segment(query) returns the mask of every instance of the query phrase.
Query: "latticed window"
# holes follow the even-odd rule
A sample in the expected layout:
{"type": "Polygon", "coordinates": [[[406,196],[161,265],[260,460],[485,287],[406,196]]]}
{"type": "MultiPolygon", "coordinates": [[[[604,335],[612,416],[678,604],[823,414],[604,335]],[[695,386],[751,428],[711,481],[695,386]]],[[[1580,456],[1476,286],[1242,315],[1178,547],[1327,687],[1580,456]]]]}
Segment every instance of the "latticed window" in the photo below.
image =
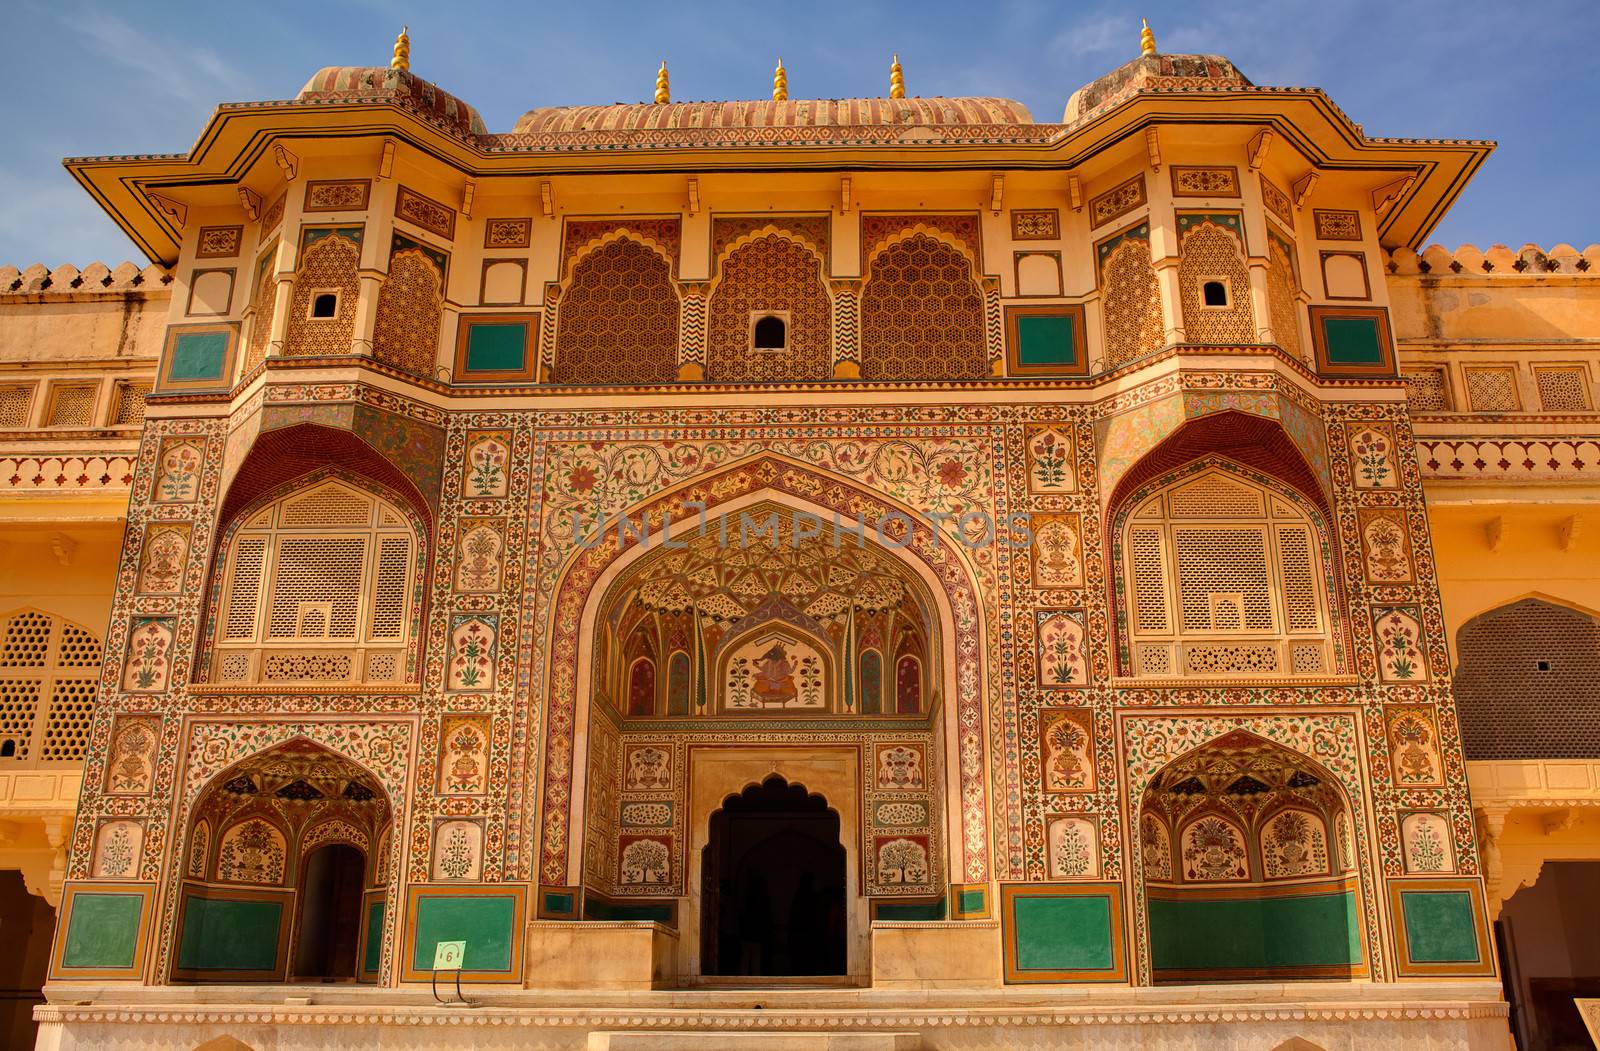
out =
{"type": "Polygon", "coordinates": [[[1219,469],[1211,469],[1141,499],[1124,526],[1121,561],[1134,673],[1155,677],[1320,675],[1332,672],[1324,570],[1314,527],[1308,515],[1295,503],[1253,482],[1219,469]]]}
{"type": "Polygon", "coordinates": [[[223,683],[379,683],[403,681],[413,621],[416,537],[405,516],[393,504],[332,480],[285,498],[254,514],[230,541],[225,572],[225,584],[216,621],[211,679],[223,683]]]}
{"type": "Polygon", "coordinates": [[[102,659],[102,641],[91,632],[64,619],[31,609],[11,616],[0,630],[0,763],[81,762],[85,756],[102,659]]]}

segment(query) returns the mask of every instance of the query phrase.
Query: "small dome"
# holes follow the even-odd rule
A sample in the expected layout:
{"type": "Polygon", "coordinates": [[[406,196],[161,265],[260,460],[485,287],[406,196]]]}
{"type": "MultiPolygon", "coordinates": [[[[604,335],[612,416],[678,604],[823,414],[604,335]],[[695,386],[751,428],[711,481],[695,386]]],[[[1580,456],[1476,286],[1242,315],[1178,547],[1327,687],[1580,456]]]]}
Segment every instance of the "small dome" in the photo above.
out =
{"type": "Polygon", "coordinates": [[[1210,55],[1170,55],[1155,54],[1141,56],[1079,89],[1069,98],[1063,117],[1063,125],[1078,124],[1115,106],[1141,92],[1189,92],[1253,87],[1252,83],[1225,57],[1210,55]]]}
{"type": "Polygon", "coordinates": [[[297,95],[297,101],[332,103],[377,100],[393,101],[416,114],[459,135],[474,137],[487,135],[482,118],[474,107],[409,72],[388,67],[327,67],[315,73],[297,95]]]}

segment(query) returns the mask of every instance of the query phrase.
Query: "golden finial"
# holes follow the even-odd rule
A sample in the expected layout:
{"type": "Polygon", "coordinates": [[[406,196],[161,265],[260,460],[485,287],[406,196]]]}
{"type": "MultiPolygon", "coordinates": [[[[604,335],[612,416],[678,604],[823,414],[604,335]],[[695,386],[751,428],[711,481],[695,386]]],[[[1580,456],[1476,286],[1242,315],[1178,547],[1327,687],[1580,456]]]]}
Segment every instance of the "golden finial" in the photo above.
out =
{"type": "Polygon", "coordinates": [[[903,99],[905,95],[903,69],[897,54],[894,54],[890,70],[890,99],[903,99]]]}
{"type": "Polygon", "coordinates": [[[404,26],[395,41],[390,68],[402,71],[410,71],[410,39],[408,33],[408,26],[404,26]]]}
{"type": "Polygon", "coordinates": [[[654,100],[656,104],[669,104],[670,98],[669,77],[666,63],[663,59],[657,76],[654,100]]]}
{"type": "Polygon", "coordinates": [[[788,85],[787,74],[780,57],[774,73],[773,86],[773,101],[786,101],[788,97],[788,85]]]}
{"type": "Polygon", "coordinates": [[[1145,19],[1141,19],[1142,27],[1140,36],[1141,56],[1157,54],[1156,44],[1153,32],[1145,19]]]}

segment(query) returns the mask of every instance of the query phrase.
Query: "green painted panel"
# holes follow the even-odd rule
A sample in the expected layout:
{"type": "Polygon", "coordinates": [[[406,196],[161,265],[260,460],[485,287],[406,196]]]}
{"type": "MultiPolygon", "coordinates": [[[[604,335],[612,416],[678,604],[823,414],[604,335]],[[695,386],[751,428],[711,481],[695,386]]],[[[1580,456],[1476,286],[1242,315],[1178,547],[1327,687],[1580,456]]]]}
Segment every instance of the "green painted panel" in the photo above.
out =
{"type": "Polygon", "coordinates": [[[1480,963],[1479,946],[1470,891],[1447,891],[1401,891],[1400,896],[1410,958],[1413,963],[1480,963]]]}
{"type": "Polygon", "coordinates": [[[362,967],[364,971],[369,973],[379,971],[381,963],[383,928],[386,905],[380,898],[369,903],[367,914],[367,925],[365,950],[362,967]]]}
{"type": "Polygon", "coordinates": [[[528,322],[485,323],[470,324],[465,363],[467,372],[520,371],[526,367],[526,350],[528,342],[528,322]]]}
{"type": "Polygon", "coordinates": [[[421,894],[416,903],[416,925],[411,966],[413,970],[431,971],[436,945],[439,941],[465,940],[464,970],[509,972],[512,965],[512,944],[517,898],[508,894],[457,895],[437,895],[421,894]]]}
{"type": "Polygon", "coordinates": [[[1035,895],[1019,896],[1012,899],[1013,924],[1016,947],[1017,970],[1112,970],[1117,962],[1113,954],[1113,933],[1111,929],[1111,902],[1109,896],[1096,894],[1052,896],[1035,895]]]}
{"type": "Polygon", "coordinates": [[[1361,961],[1360,938],[1353,891],[1280,898],[1220,900],[1151,899],[1148,903],[1153,965],[1157,970],[1222,968],[1269,970],[1276,967],[1332,966],[1353,965],[1361,961]]]}
{"type": "Polygon", "coordinates": [[[73,896],[61,964],[65,968],[131,968],[134,964],[144,895],[136,893],[79,892],[73,896]]]}
{"type": "Polygon", "coordinates": [[[882,902],[875,903],[873,911],[873,919],[888,921],[932,921],[945,919],[945,904],[942,899],[936,902],[910,903],[882,902]]]}
{"type": "Polygon", "coordinates": [[[981,889],[967,889],[959,892],[959,911],[964,914],[980,912],[984,909],[985,901],[985,891],[981,889]]]}
{"type": "Polygon", "coordinates": [[[570,916],[574,910],[574,895],[569,892],[546,892],[544,898],[544,911],[549,914],[560,916],[570,916]]]}
{"type": "Polygon", "coordinates": [[[1023,366],[1039,367],[1052,366],[1073,366],[1078,364],[1073,318],[1069,315],[1035,315],[1016,318],[1018,337],[1018,363],[1023,366]]]}
{"type": "Polygon", "coordinates": [[[1331,317],[1323,319],[1324,333],[1327,357],[1329,365],[1381,365],[1384,359],[1384,349],[1380,341],[1378,319],[1371,317],[1358,317],[1348,318],[1331,317]]]}
{"type": "Polygon", "coordinates": [[[624,921],[650,921],[673,925],[673,908],[667,903],[640,903],[610,902],[596,898],[585,898],[585,918],[595,920],[624,921]]]}
{"type": "Polygon", "coordinates": [[[222,378],[230,336],[225,332],[205,332],[201,333],[180,333],[174,338],[168,373],[169,378],[172,382],[217,380],[222,378]]]}
{"type": "Polygon", "coordinates": [[[176,965],[182,970],[273,971],[278,966],[277,952],[284,907],[281,901],[233,900],[192,896],[185,899],[183,929],[176,965]]]}

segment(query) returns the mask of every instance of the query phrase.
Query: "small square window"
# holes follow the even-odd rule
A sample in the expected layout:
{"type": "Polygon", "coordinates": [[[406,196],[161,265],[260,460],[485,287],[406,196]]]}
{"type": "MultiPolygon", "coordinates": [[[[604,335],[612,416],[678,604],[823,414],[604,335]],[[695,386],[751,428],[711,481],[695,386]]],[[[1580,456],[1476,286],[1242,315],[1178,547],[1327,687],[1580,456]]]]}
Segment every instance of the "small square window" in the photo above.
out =
{"type": "Polygon", "coordinates": [[[1549,672],[1553,670],[1554,664],[1550,659],[1537,659],[1535,663],[1536,670],[1540,672],[1549,672]]]}
{"type": "Polygon", "coordinates": [[[751,311],[750,322],[750,349],[754,352],[775,353],[784,352],[789,349],[788,334],[790,319],[790,311],[759,311],[751,311]]]}
{"type": "Polygon", "coordinates": [[[340,302],[341,297],[338,290],[315,290],[309,300],[307,318],[313,320],[334,319],[339,316],[340,302]]]}
{"type": "Polygon", "coordinates": [[[1208,277],[1202,279],[1201,288],[1201,305],[1203,309],[1228,309],[1232,304],[1230,281],[1224,277],[1208,277]]]}

